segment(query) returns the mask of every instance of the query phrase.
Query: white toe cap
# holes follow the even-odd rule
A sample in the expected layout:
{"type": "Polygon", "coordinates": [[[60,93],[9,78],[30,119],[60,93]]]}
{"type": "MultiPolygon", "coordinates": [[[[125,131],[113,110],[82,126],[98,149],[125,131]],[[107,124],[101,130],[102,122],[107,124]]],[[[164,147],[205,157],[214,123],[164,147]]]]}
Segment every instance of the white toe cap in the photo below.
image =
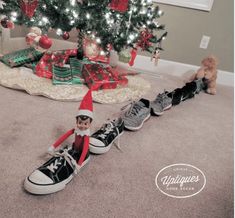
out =
{"type": "Polygon", "coordinates": [[[40,171],[39,170],[35,170],[29,177],[29,180],[34,183],[39,184],[45,185],[48,184],[53,184],[53,180],[51,179],[40,171]]]}
{"type": "Polygon", "coordinates": [[[105,144],[101,141],[95,138],[90,137],[90,146],[101,147],[105,147],[105,144]]]}

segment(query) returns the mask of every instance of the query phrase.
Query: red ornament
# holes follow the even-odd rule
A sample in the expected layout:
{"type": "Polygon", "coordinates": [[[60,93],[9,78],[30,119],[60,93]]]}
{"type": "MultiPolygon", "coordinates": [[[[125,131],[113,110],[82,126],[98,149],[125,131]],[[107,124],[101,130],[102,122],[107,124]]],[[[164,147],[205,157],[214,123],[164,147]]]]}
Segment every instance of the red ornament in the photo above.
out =
{"type": "Polygon", "coordinates": [[[20,6],[22,11],[26,16],[30,18],[33,17],[33,16],[35,12],[36,7],[37,9],[38,4],[38,0],[19,0],[20,6]]]}
{"type": "Polygon", "coordinates": [[[118,11],[121,12],[126,12],[128,8],[128,0],[112,0],[109,6],[112,10],[118,11]]]}
{"type": "Polygon", "coordinates": [[[142,48],[142,50],[144,50],[150,46],[151,46],[151,42],[149,41],[153,36],[148,30],[148,29],[143,30],[145,31],[141,31],[140,35],[140,39],[138,40],[137,45],[138,46],[142,48]]]}
{"type": "Polygon", "coordinates": [[[3,28],[8,28],[8,25],[7,24],[9,20],[7,19],[9,18],[5,18],[1,20],[1,24],[3,28]]]}
{"type": "Polygon", "coordinates": [[[69,33],[68,32],[64,32],[62,36],[62,37],[64,40],[68,40],[70,37],[69,33]]]}
{"type": "Polygon", "coordinates": [[[134,62],[137,55],[137,49],[135,48],[134,47],[131,51],[131,60],[129,61],[129,65],[132,66],[134,65],[134,62]]]}
{"type": "Polygon", "coordinates": [[[12,21],[8,20],[8,19],[6,16],[5,18],[1,20],[1,24],[3,28],[15,29],[14,28],[14,23],[12,21]]]}
{"type": "Polygon", "coordinates": [[[52,45],[52,41],[48,36],[44,35],[42,35],[39,41],[39,46],[44,49],[49,49],[52,45]]]}
{"type": "Polygon", "coordinates": [[[14,27],[15,27],[13,22],[12,21],[8,21],[7,24],[8,28],[10,29],[14,29],[14,27]]]}

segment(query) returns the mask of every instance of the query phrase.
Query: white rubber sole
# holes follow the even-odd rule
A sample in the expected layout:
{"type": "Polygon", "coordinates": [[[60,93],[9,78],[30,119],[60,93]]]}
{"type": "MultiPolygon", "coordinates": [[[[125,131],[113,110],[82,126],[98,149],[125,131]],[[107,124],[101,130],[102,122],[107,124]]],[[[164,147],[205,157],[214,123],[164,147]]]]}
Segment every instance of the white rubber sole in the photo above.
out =
{"type": "Polygon", "coordinates": [[[151,114],[149,114],[142,122],[140,126],[137,127],[133,127],[124,125],[126,129],[133,131],[137,131],[137,130],[141,129],[145,121],[146,121],[150,118],[151,114]]]}
{"type": "Polygon", "coordinates": [[[163,112],[159,113],[154,112],[153,108],[152,110],[153,114],[159,116],[163,115],[164,111],[168,110],[172,107],[172,103],[171,105],[168,105],[165,109],[164,107],[163,112]]]}
{"type": "MultiPolygon", "coordinates": [[[[67,179],[59,183],[55,184],[43,185],[32,183],[29,179],[29,177],[26,178],[24,182],[24,186],[25,190],[29,192],[30,193],[40,195],[50,194],[63,190],[69,182],[73,179],[74,175],[75,174],[71,174],[67,179]]],[[[80,170],[89,162],[90,158],[89,156],[83,163],[80,169],[80,170]]]]}
{"type": "Polygon", "coordinates": [[[121,136],[123,135],[124,131],[122,133],[117,136],[119,137],[117,137],[107,146],[96,146],[90,142],[89,147],[90,152],[94,154],[103,154],[109,151],[113,144],[115,140],[116,140],[121,136]]]}

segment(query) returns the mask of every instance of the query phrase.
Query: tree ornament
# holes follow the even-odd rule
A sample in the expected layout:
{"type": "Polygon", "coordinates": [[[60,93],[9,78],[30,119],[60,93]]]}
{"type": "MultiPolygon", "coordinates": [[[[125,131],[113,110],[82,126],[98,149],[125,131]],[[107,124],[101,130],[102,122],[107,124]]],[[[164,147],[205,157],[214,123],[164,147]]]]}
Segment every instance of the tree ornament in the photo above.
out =
{"type": "Polygon", "coordinates": [[[3,9],[4,9],[4,7],[6,4],[4,1],[0,0],[0,8],[3,9]]]}
{"type": "Polygon", "coordinates": [[[8,28],[10,29],[14,29],[14,27],[15,27],[13,22],[12,22],[10,19],[7,23],[8,28]]]}
{"type": "Polygon", "coordinates": [[[158,62],[160,58],[160,50],[158,49],[156,49],[153,54],[151,58],[151,62],[154,58],[155,59],[154,62],[154,63],[157,67],[158,63],[158,62]]]}
{"type": "Polygon", "coordinates": [[[46,35],[42,35],[40,38],[39,42],[39,46],[44,49],[49,49],[52,45],[52,40],[46,35]]]}
{"type": "Polygon", "coordinates": [[[100,51],[100,47],[99,46],[96,42],[97,41],[87,38],[86,37],[83,41],[83,47],[84,55],[90,59],[95,58],[99,55],[100,51]]]}
{"type": "Polygon", "coordinates": [[[38,35],[34,33],[31,32],[27,34],[25,38],[26,44],[32,47],[33,47],[34,41],[35,39],[38,35]]]}
{"type": "Polygon", "coordinates": [[[130,54],[131,54],[131,58],[129,62],[129,65],[132,66],[134,65],[134,62],[137,55],[137,48],[134,47],[131,51],[130,54]]]}
{"type": "Polygon", "coordinates": [[[38,4],[38,0],[19,0],[20,6],[20,7],[22,11],[26,16],[30,18],[33,17],[33,16],[35,12],[36,7],[37,9],[38,4]]]}
{"type": "Polygon", "coordinates": [[[121,12],[126,12],[128,8],[128,0],[112,0],[109,6],[112,10],[118,11],[121,12]]]}
{"type": "Polygon", "coordinates": [[[138,46],[142,48],[142,51],[145,50],[153,44],[150,41],[150,40],[153,36],[153,34],[149,32],[149,31],[146,27],[146,29],[140,32],[140,38],[137,43],[138,46]]]}
{"type": "Polygon", "coordinates": [[[62,37],[64,40],[68,40],[70,38],[70,34],[68,32],[64,32],[62,36],[62,37]]]}
{"type": "Polygon", "coordinates": [[[42,34],[42,32],[40,28],[38,27],[31,27],[29,32],[31,33],[35,33],[37,36],[41,36],[42,34]]]}
{"type": "Polygon", "coordinates": [[[1,20],[1,24],[3,28],[9,28],[7,26],[8,18],[6,16],[5,18],[1,20]]]}
{"type": "Polygon", "coordinates": [[[14,29],[14,23],[11,21],[6,17],[2,19],[1,22],[2,27],[5,28],[14,29]]]}

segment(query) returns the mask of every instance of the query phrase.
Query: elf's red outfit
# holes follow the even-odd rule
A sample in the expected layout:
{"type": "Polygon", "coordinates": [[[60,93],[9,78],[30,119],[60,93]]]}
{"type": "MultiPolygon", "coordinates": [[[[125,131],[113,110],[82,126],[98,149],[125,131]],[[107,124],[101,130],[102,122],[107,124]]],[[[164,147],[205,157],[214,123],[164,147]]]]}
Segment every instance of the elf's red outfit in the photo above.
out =
{"type": "Polygon", "coordinates": [[[75,137],[75,140],[73,144],[73,149],[78,150],[82,150],[82,153],[80,158],[77,163],[81,166],[83,162],[84,161],[89,148],[89,135],[85,135],[81,136],[82,135],[76,134],[75,131],[75,129],[71,129],[63,135],[52,145],[55,149],[70,136],[75,133],[75,137]]]}
{"type": "MultiPolygon", "coordinates": [[[[73,149],[78,151],[82,151],[81,155],[77,163],[81,166],[87,155],[89,147],[89,128],[85,130],[77,129],[79,128],[75,129],[73,128],[60,137],[48,150],[48,151],[52,151],[55,149],[70,136],[73,134],[75,134],[75,140],[73,144],[73,149]]],[[[77,117],[82,116],[86,116],[92,119],[93,119],[93,111],[92,98],[91,91],[90,89],[84,97],[80,105],[77,117]]]]}

